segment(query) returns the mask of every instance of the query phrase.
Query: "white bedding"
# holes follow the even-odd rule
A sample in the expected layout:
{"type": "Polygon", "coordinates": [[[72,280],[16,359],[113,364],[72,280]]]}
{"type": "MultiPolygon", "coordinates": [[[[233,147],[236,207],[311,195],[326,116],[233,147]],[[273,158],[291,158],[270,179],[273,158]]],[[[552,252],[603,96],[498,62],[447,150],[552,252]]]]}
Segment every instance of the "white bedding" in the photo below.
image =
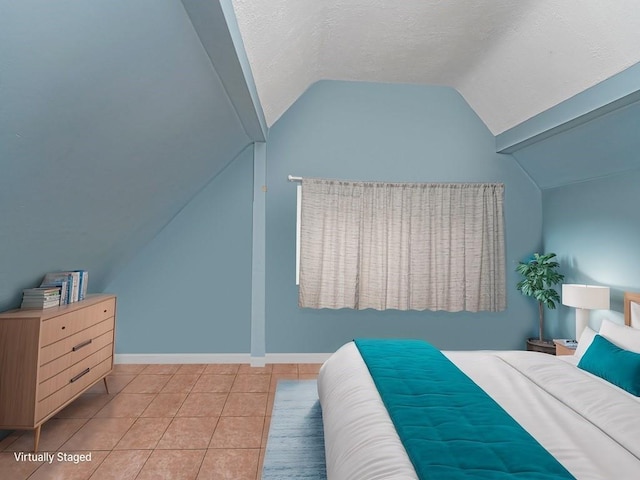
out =
{"type": "MultiPolygon", "coordinates": [[[[632,480],[640,478],[640,399],[576,367],[572,357],[557,357],[534,352],[519,352],[476,351],[443,353],[490,395],[571,473],[579,480],[632,480]]],[[[322,367],[318,379],[318,389],[323,415],[328,480],[345,480],[418,479],[355,343],[350,342],[339,349],[322,367]]]]}

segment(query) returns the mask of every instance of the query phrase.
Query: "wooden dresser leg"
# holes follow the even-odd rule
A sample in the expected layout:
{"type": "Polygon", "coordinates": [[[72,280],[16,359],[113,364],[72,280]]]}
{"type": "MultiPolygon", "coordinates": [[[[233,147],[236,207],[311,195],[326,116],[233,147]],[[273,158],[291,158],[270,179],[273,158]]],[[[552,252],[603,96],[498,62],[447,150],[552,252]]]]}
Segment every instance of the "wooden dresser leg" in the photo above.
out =
{"type": "Polygon", "coordinates": [[[40,437],[41,429],[41,425],[39,425],[35,428],[34,433],[34,453],[37,453],[38,451],[40,437]]]}
{"type": "Polygon", "coordinates": [[[103,379],[104,384],[105,388],[107,394],[109,394],[109,391],[107,382],[107,378],[106,375],[103,379]]]}

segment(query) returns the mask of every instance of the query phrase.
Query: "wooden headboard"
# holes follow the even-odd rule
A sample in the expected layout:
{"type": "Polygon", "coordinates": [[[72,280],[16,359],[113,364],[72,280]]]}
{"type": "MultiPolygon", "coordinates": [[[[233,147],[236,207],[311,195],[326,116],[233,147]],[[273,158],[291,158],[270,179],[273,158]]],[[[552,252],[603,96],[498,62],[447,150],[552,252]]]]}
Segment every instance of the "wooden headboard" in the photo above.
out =
{"type": "Polygon", "coordinates": [[[640,293],[632,292],[624,292],[624,315],[625,325],[631,326],[631,302],[640,304],[640,293]]]}

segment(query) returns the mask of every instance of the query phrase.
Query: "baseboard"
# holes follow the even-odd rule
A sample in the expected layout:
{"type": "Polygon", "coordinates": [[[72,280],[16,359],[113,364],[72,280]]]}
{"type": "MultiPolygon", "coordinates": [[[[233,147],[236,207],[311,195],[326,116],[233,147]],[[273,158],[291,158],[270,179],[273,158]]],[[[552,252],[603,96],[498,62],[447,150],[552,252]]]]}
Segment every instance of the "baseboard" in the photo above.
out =
{"type": "Polygon", "coordinates": [[[197,354],[188,354],[184,353],[172,354],[159,354],[115,354],[114,359],[114,363],[119,364],[200,364],[223,363],[250,363],[250,354],[246,353],[197,354]]]}
{"type": "Polygon", "coordinates": [[[250,359],[250,366],[253,367],[264,367],[266,364],[266,358],[265,356],[257,357],[252,356],[250,359]]]}
{"type": "Polygon", "coordinates": [[[333,353],[266,353],[266,363],[324,363],[333,353]]]}
{"type": "Polygon", "coordinates": [[[224,363],[234,363],[249,364],[256,367],[262,366],[273,363],[324,363],[332,353],[268,353],[263,357],[253,357],[248,353],[224,353],[216,354],[212,353],[194,354],[181,353],[175,354],[158,354],[115,354],[114,361],[117,364],[201,364],[224,363]]]}

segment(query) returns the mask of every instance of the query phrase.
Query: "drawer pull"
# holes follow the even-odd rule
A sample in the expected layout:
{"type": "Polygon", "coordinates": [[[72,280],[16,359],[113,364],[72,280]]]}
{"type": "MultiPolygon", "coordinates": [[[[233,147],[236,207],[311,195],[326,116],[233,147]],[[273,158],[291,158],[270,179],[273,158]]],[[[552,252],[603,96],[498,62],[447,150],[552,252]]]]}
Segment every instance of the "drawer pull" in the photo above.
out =
{"type": "Polygon", "coordinates": [[[88,366],[87,368],[77,375],[70,379],[70,383],[72,383],[76,381],[88,373],[89,373],[90,369],[88,366]]]}
{"type": "Polygon", "coordinates": [[[84,347],[92,343],[92,339],[87,339],[89,340],[84,341],[73,347],[72,346],[72,351],[74,352],[79,350],[84,347]]]}
{"type": "Polygon", "coordinates": [[[61,329],[64,330],[65,330],[66,326],[62,326],[61,329]]]}

